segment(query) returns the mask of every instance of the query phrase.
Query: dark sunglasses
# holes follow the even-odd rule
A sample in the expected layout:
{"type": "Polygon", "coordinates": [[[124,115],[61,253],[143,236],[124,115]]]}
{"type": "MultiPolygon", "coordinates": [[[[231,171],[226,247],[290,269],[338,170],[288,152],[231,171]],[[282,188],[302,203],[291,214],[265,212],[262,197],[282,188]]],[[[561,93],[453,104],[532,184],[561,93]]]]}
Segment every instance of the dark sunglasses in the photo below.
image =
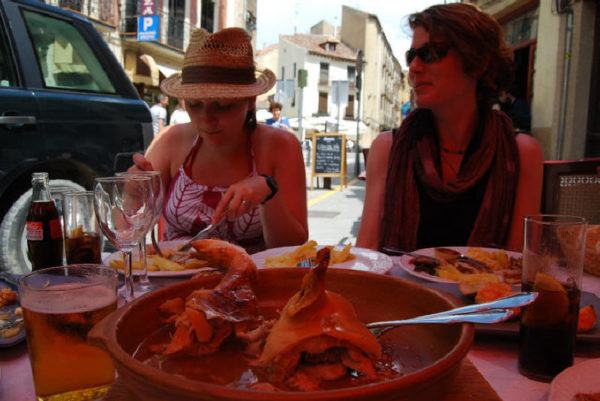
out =
{"type": "Polygon", "coordinates": [[[440,44],[432,43],[427,43],[422,46],[418,48],[411,48],[405,53],[407,65],[409,67],[411,63],[417,55],[423,63],[429,64],[433,63],[443,58],[447,55],[449,49],[445,46],[440,44]]]}

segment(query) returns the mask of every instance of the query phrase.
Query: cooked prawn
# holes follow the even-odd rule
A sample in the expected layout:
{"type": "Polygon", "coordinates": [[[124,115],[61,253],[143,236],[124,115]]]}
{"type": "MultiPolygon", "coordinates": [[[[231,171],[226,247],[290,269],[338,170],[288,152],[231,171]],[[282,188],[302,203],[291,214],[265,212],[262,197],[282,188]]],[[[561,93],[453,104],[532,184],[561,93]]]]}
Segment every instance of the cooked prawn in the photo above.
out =
{"type": "Polygon", "coordinates": [[[206,239],[192,242],[192,245],[201,258],[207,260],[211,265],[225,270],[225,275],[215,288],[195,290],[186,297],[185,302],[181,301],[168,300],[158,309],[165,313],[171,313],[164,322],[175,322],[175,331],[170,342],[166,344],[163,353],[168,355],[178,353],[205,354],[216,352],[223,341],[233,335],[248,343],[255,338],[251,336],[246,333],[255,330],[263,323],[258,311],[258,303],[253,290],[253,284],[257,276],[257,268],[251,257],[242,248],[222,240],[206,239]]]}

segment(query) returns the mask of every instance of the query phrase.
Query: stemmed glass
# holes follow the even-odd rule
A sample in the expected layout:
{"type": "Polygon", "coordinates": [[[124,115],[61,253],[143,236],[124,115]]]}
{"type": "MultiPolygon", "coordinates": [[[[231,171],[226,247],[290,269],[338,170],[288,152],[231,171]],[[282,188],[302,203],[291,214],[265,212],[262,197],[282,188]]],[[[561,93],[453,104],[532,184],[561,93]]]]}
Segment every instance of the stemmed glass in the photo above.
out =
{"type": "Polygon", "coordinates": [[[138,282],[135,288],[135,292],[143,293],[151,291],[158,286],[153,285],[148,278],[148,268],[146,254],[146,234],[152,230],[160,217],[162,210],[164,193],[163,192],[163,186],[160,171],[137,171],[135,172],[125,172],[115,174],[118,176],[143,176],[150,177],[151,192],[152,198],[152,205],[151,207],[153,214],[151,222],[147,232],[142,237],[139,243],[139,253],[142,266],[142,274],[138,277],[138,282]]]}
{"type": "Polygon", "coordinates": [[[132,275],[132,251],[138,244],[147,231],[154,215],[152,200],[151,178],[147,176],[123,176],[119,177],[112,177],[96,178],[94,189],[94,206],[96,217],[104,234],[123,254],[125,285],[119,291],[119,295],[129,302],[134,298],[134,291],[132,275]]]}

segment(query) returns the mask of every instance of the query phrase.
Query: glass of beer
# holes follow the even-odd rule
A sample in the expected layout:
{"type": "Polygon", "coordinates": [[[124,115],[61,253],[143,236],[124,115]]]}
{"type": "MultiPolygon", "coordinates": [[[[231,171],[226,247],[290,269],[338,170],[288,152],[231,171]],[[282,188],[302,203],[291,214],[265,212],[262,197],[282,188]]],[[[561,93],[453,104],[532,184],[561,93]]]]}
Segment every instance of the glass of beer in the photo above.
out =
{"type": "Polygon", "coordinates": [[[75,401],[94,400],[105,395],[115,377],[114,365],[109,355],[100,349],[87,343],[87,334],[95,324],[116,309],[118,275],[113,269],[91,264],[82,264],[42,269],[25,276],[19,281],[20,298],[26,327],[28,347],[37,399],[44,401],[59,401],[64,400],[75,401]]]}
{"type": "Polygon", "coordinates": [[[519,347],[519,369],[521,373],[534,380],[549,381],[560,372],[573,364],[573,352],[575,344],[578,319],[585,245],[586,223],[582,217],[554,215],[537,215],[525,218],[525,234],[523,256],[522,291],[535,291],[539,293],[538,298],[523,310],[520,320],[519,347]]]}
{"type": "Polygon", "coordinates": [[[88,263],[101,264],[102,237],[99,225],[94,214],[94,193],[90,191],[83,191],[79,192],[71,192],[63,194],[62,203],[64,226],[65,249],[67,264],[75,264],[88,263]]]}

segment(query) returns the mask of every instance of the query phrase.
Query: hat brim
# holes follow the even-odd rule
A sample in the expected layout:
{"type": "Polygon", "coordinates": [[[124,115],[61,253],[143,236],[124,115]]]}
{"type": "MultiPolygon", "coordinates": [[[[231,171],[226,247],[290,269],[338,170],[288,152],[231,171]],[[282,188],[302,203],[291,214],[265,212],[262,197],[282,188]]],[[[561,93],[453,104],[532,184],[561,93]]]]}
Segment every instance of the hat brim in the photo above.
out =
{"type": "Polygon", "coordinates": [[[193,99],[214,98],[244,98],[257,96],[270,90],[274,85],[276,81],[275,75],[270,69],[266,69],[260,72],[257,71],[256,81],[251,84],[202,83],[183,84],[181,81],[181,73],[174,74],[162,81],[160,85],[162,92],[172,97],[193,99]]]}

